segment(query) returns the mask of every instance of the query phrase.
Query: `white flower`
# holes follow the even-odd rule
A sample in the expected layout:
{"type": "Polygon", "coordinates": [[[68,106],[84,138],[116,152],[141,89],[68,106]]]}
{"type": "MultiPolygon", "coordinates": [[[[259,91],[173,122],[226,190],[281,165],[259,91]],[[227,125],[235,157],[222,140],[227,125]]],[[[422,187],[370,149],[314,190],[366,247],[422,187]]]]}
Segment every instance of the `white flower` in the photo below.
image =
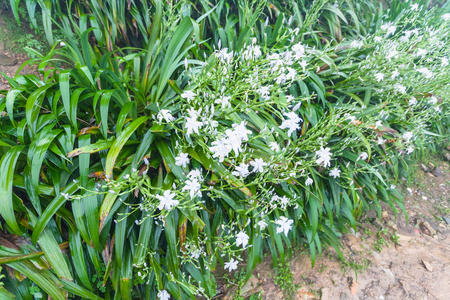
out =
{"type": "Polygon", "coordinates": [[[417,104],[417,101],[415,97],[412,97],[409,101],[409,106],[413,106],[417,104]]]}
{"type": "Polygon", "coordinates": [[[173,207],[171,206],[175,206],[179,204],[179,201],[177,200],[173,200],[173,199],[176,195],[175,193],[171,193],[171,191],[169,190],[165,190],[167,191],[164,191],[163,195],[156,195],[156,197],[159,201],[160,199],[160,204],[158,205],[158,209],[161,210],[166,209],[164,210],[169,210],[173,207]]]}
{"type": "Polygon", "coordinates": [[[185,126],[187,128],[187,132],[186,133],[188,136],[194,132],[198,134],[199,134],[199,127],[200,129],[203,124],[202,122],[197,121],[197,115],[193,115],[189,117],[186,117],[186,121],[185,126]]]}
{"type": "Polygon", "coordinates": [[[446,21],[450,20],[450,13],[447,13],[443,15],[442,14],[441,18],[446,21]]]}
{"type": "Polygon", "coordinates": [[[444,67],[448,65],[449,65],[449,63],[448,58],[444,57],[442,57],[441,60],[442,66],[444,67]]]}
{"type": "Polygon", "coordinates": [[[409,146],[406,150],[407,154],[410,154],[414,152],[414,148],[411,146],[409,146]]]}
{"type": "Polygon", "coordinates": [[[186,179],[185,185],[182,190],[185,191],[185,190],[189,191],[189,194],[192,200],[197,195],[201,197],[201,193],[200,190],[201,186],[197,179],[188,179],[187,181],[186,179]]]}
{"type": "Polygon", "coordinates": [[[244,248],[248,245],[249,236],[243,231],[240,231],[236,236],[236,246],[238,246],[242,245],[243,249],[244,248]]]}
{"type": "Polygon", "coordinates": [[[175,120],[175,119],[172,115],[170,110],[165,109],[161,109],[159,113],[158,113],[157,118],[161,123],[162,119],[164,119],[168,122],[171,122],[175,120]]]}
{"type": "Polygon", "coordinates": [[[396,68],[392,73],[391,75],[391,79],[395,79],[396,77],[400,75],[400,74],[396,68]]]}
{"type": "Polygon", "coordinates": [[[294,53],[294,58],[295,60],[299,60],[300,58],[305,57],[305,47],[300,43],[296,43],[298,44],[294,44],[291,49],[294,53]]]}
{"type": "Polygon", "coordinates": [[[382,41],[384,39],[380,36],[376,36],[374,39],[374,41],[378,43],[382,41]]]}
{"type": "Polygon", "coordinates": [[[232,174],[235,176],[239,176],[245,178],[250,174],[249,169],[248,171],[249,165],[245,164],[246,163],[242,163],[238,166],[237,165],[234,172],[233,170],[232,174]]]}
{"type": "Polygon", "coordinates": [[[232,259],[228,262],[226,262],[224,267],[225,269],[229,269],[229,273],[230,272],[237,269],[237,267],[238,261],[234,260],[234,258],[230,258],[232,259]]]}
{"type": "Polygon", "coordinates": [[[159,291],[157,295],[157,296],[159,299],[160,300],[170,300],[170,296],[168,292],[165,290],[161,290],[163,291],[159,291]]]}
{"type": "Polygon", "coordinates": [[[308,64],[305,60],[303,60],[300,62],[299,63],[303,70],[304,73],[305,71],[305,70],[308,64]]]}
{"type": "Polygon", "coordinates": [[[404,94],[406,93],[406,87],[400,84],[396,84],[394,87],[397,92],[404,94]]]}
{"type": "Polygon", "coordinates": [[[281,151],[280,150],[280,148],[278,143],[276,142],[270,142],[269,145],[270,149],[275,152],[281,151]]]}
{"type": "Polygon", "coordinates": [[[390,26],[387,28],[386,36],[387,35],[394,34],[396,30],[396,26],[392,26],[394,25],[390,26]]]}
{"type": "Polygon", "coordinates": [[[330,148],[323,148],[323,145],[320,150],[316,151],[316,156],[318,156],[318,158],[316,161],[317,164],[321,165],[321,163],[324,167],[328,167],[330,164],[330,162],[332,154],[330,151],[330,148]]]}
{"type": "Polygon", "coordinates": [[[385,142],[385,141],[382,137],[378,137],[377,144],[380,145],[384,144],[385,142]]]}
{"type": "Polygon", "coordinates": [[[424,67],[425,68],[420,68],[416,70],[419,72],[427,78],[429,79],[433,77],[433,73],[431,71],[424,67]]]}
{"type": "Polygon", "coordinates": [[[258,89],[257,88],[257,93],[260,94],[261,97],[265,100],[269,100],[270,98],[270,86],[263,86],[258,89]]]}
{"type": "Polygon", "coordinates": [[[384,78],[385,75],[382,73],[378,73],[374,75],[378,82],[381,82],[384,78]]]}
{"type": "Polygon", "coordinates": [[[189,102],[195,98],[196,94],[193,92],[189,90],[186,91],[181,94],[181,97],[185,99],[189,102]]]}
{"type": "Polygon", "coordinates": [[[175,159],[175,164],[178,166],[182,166],[183,168],[187,166],[188,165],[190,161],[187,153],[179,153],[177,157],[175,159]]]}
{"type": "Polygon", "coordinates": [[[388,23],[381,25],[380,29],[381,28],[382,30],[386,30],[390,27],[388,26],[392,26],[392,22],[388,22],[388,23]]]}
{"type": "Polygon", "coordinates": [[[411,5],[411,10],[414,11],[418,11],[419,6],[420,5],[416,3],[411,5]]]}
{"type": "Polygon", "coordinates": [[[375,127],[378,128],[382,126],[382,122],[383,121],[379,120],[377,121],[376,122],[375,127]]]}
{"type": "Polygon", "coordinates": [[[368,154],[366,152],[362,152],[359,156],[357,160],[357,161],[361,159],[362,160],[366,160],[368,158],[368,154]]]}
{"type": "Polygon", "coordinates": [[[419,56],[423,56],[427,54],[427,50],[419,48],[418,47],[417,54],[415,55],[419,56]]]}
{"type": "Polygon", "coordinates": [[[430,97],[429,103],[434,105],[435,104],[439,101],[438,100],[435,96],[431,96],[433,97],[430,97]]]}
{"type": "Polygon", "coordinates": [[[308,177],[305,182],[305,185],[308,186],[312,185],[313,183],[313,179],[312,179],[309,177],[308,177]]]}
{"type": "Polygon", "coordinates": [[[287,236],[291,228],[291,225],[293,222],[294,221],[286,218],[287,217],[281,216],[279,220],[275,221],[276,224],[280,226],[278,227],[277,228],[277,233],[285,232],[283,233],[287,236]]]}
{"type": "Polygon", "coordinates": [[[257,224],[260,228],[260,230],[264,230],[268,225],[264,220],[260,220],[257,224]]]}
{"type": "Polygon", "coordinates": [[[413,133],[411,132],[405,132],[402,137],[408,142],[413,138],[413,133]]]}
{"type": "Polygon", "coordinates": [[[225,157],[229,157],[228,156],[232,149],[230,145],[228,144],[226,139],[220,139],[213,142],[212,143],[212,147],[211,145],[210,150],[213,154],[213,158],[219,158],[219,162],[223,162],[225,157]]]}
{"type": "Polygon", "coordinates": [[[249,136],[252,132],[246,128],[247,121],[243,121],[239,124],[233,124],[232,126],[234,130],[234,134],[240,139],[243,141],[247,141],[248,139],[248,134],[249,136]]]}
{"type": "Polygon", "coordinates": [[[287,119],[283,120],[282,125],[281,123],[280,129],[284,129],[288,128],[288,136],[289,136],[295,131],[300,128],[299,123],[303,120],[294,112],[290,112],[286,114],[287,119]]]}
{"type": "Polygon", "coordinates": [[[70,197],[69,193],[62,193],[61,191],[61,196],[62,196],[66,199],[64,200],[69,200],[70,198],[70,197]]]}
{"type": "Polygon", "coordinates": [[[329,174],[329,175],[335,177],[333,178],[337,178],[340,177],[340,173],[341,171],[337,168],[335,168],[331,170],[329,174]]]}
{"type": "Polygon", "coordinates": [[[264,171],[264,167],[268,165],[268,164],[261,159],[262,158],[258,158],[253,161],[250,162],[250,165],[253,166],[253,172],[259,171],[257,172],[262,172],[264,171]]]}
{"type": "Polygon", "coordinates": [[[111,194],[115,194],[117,193],[113,190],[112,190],[107,191],[111,194]]]}
{"type": "Polygon", "coordinates": [[[223,95],[221,96],[217,99],[215,101],[216,104],[221,104],[222,109],[232,106],[231,105],[229,101],[232,98],[229,96],[225,96],[223,95]]]}
{"type": "Polygon", "coordinates": [[[191,170],[188,174],[189,175],[187,175],[189,179],[193,180],[197,180],[202,181],[203,179],[202,180],[202,175],[200,169],[193,169],[195,170],[191,170]]]}
{"type": "Polygon", "coordinates": [[[357,48],[359,49],[364,45],[362,41],[355,40],[351,42],[350,47],[353,48],[357,48]]]}

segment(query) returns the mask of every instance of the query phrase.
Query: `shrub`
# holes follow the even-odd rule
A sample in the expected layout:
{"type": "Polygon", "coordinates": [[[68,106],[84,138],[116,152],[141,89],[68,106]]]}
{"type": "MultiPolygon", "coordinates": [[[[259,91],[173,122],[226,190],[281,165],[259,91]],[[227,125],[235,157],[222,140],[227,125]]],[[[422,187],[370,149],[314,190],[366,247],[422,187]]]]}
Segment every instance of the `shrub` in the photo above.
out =
{"type": "Polygon", "coordinates": [[[362,31],[350,26],[341,31],[353,39],[338,38],[330,33],[321,36],[314,32],[316,18],[342,18],[339,8],[315,0],[304,15],[292,14],[303,21],[301,25],[280,13],[269,27],[261,16],[267,7],[242,1],[237,16],[229,9],[224,28],[218,20],[223,4],[205,13],[202,20],[211,19],[211,31],[202,37],[211,37],[217,44],[203,42],[197,22],[186,16],[182,5],[155,8],[154,20],[163,15],[160,27],[165,32],[147,40],[147,50],[127,48],[110,51],[113,45],[91,45],[93,27],[67,38],[64,45],[55,44],[50,53],[37,59],[42,76],[22,75],[10,79],[11,90],[1,96],[0,192],[2,224],[9,233],[29,238],[25,246],[3,245],[0,249],[3,262],[31,280],[18,281],[6,273],[10,292],[17,294],[38,286],[52,298],[63,299],[66,292],[85,298],[162,298],[212,297],[215,293],[214,271],[222,265],[231,272],[244,262],[248,277],[267,249],[276,264],[300,244],[308,244],[313,264],[325,243],[333,246],[339,255],[339,237],[350,226],[356,227],[357,219],[366,208],[375,207],[381,216],[381,201],[395,209],[404,207],[395,185],[412,155],[448,136],[448,89],[449,75],[448,10],[426,10],[424,6],[404,9],[392,20],[384,19],[381,6],[378,26],[373,20],[354,16],[370,29],[362,31]],[[336,16],[320,15],[323,11],[334,12],[336,16]],[[224,29],[236,29],[234,35],[224,29]]]}

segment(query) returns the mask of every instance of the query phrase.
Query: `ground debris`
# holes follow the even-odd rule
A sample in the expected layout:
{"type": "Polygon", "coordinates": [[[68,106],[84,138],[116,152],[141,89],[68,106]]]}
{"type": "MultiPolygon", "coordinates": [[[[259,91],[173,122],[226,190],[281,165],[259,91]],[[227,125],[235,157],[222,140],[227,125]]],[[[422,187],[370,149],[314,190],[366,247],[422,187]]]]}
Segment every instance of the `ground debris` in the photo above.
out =
{"type": "Polygon", "coordinates": [[[431,264],[428,262],[424,260],[422,260],[422,262],[425,267],[428,271],[433,272],[433,268],[431,264]]]}

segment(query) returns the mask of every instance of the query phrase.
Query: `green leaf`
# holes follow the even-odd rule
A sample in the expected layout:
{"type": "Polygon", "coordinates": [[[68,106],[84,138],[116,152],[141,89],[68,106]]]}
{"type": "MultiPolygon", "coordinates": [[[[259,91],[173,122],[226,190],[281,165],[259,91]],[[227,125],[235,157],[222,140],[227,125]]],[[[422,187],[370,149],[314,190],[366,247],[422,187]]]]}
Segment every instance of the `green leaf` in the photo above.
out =
{"type": "Polygon", "coordinates": [[[17,222],[14,212],[12,196],[13,181],[15,166],[20,154],[24,148],[24,146],[16,146],[11,148],[8,152],[4,154],[0,162],[0,213],[13,232],[18,235],[22,235],[22,231],[19,228],[17,222]]]}

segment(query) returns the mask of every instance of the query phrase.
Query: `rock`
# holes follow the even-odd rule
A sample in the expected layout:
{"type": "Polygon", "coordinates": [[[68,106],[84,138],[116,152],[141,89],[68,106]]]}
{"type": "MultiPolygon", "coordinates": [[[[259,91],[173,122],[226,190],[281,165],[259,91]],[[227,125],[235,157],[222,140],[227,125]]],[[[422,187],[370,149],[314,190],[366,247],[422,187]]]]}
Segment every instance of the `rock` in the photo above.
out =
{"type": "Polygon", "coordinates": [[[404,247],[408,245],[412,239],[411,237],[405,235],[399,234],[397,233],[398,238],[397,242],[399,245],[404,247]]]}
{"type": "Polygon", "coordinates": [[[426,165],[422,164],[420,164],[420,168],[425,172],[429,172],[430,171],[428,167],[426,165]]]}
{"type": "Polygon", "coordinates": [[[424,221],[422,221],[419,226],[422,232],[423,233],[427,235],[432,236],[436,234],[436,232],[431,226],[428,222],[424,221]]]}
{"type": "Polygon", "coordinates": [[[443,218],[447,224],[450,224],[450,218],[449,217],[443,216],[443,218]]]}
{"type": "Polygon", "coordinates": [[[7,56],[3,54],[0,54],[0,65],[5,66],[13,66],[17,64],[17,60],[16,58],[7,56]]]}
{"type": "Polygon", "coordinates": [[[307,290],[307,289],[303,287],[297,292],[297,296],[296,299],[301,300],[306,300],[315,299],[315,295],[307,290]]]}
{"type": "Polygon", "coordinates": [[[329,288],[322,288],[321,291],[321,300],[331,300],[330,296],[330,292],[329,288]]]}
{"type": "Polygon", "coordinates": [[[443,175],[442,171],[441,170],[439,167],[435,167],[437,168],[434,168],[433,173],[434,176],[439,177],[443,175]]]}
{"type": "Polygon", "coordinates": [[[254,276],[252,275],[249,279],[244,285],[241,290],[240,296],[246,298],[262,290],[262,286],[259,285],[259,283],[258,279],[254,276]]]}
{"type": "Polygon", "coordinates": [[[424,260],[422,260],[422,262],[427,270],[431,272],[433,271],[433,268],[430,263],[424,260]]]}
{"type": "Polygon", "coordinates": [[[384,219],[388,218],[388,212],[386,211],[382,211],[382,219],[384,219]]]}
{"type": "Polygon", "coordinates": [[[386,273],[387,277],[391,279],[392,283],[395,283],[395,276],[391,271],[391,270],[387,268],[383,268],[383,271],[386,273]]]}
{"type": "Polygon", "coordinates": [[[340,300],[351,300],[351,299],[349,295],[345,293],[341,293],[340,296],[340,300]]]}
{"type": "Polygon", "coordinates": [[[449,163],[450,161],[450,153],[444,153],[444,160],[448,161],[449,163]]]}
{"type": "Polygon", "coordinates": [[[397,230],[397,226],[394,222],[390,221],[388,221],[387,224],[387,226],[393,228],[395,230],[397,230]]]}

